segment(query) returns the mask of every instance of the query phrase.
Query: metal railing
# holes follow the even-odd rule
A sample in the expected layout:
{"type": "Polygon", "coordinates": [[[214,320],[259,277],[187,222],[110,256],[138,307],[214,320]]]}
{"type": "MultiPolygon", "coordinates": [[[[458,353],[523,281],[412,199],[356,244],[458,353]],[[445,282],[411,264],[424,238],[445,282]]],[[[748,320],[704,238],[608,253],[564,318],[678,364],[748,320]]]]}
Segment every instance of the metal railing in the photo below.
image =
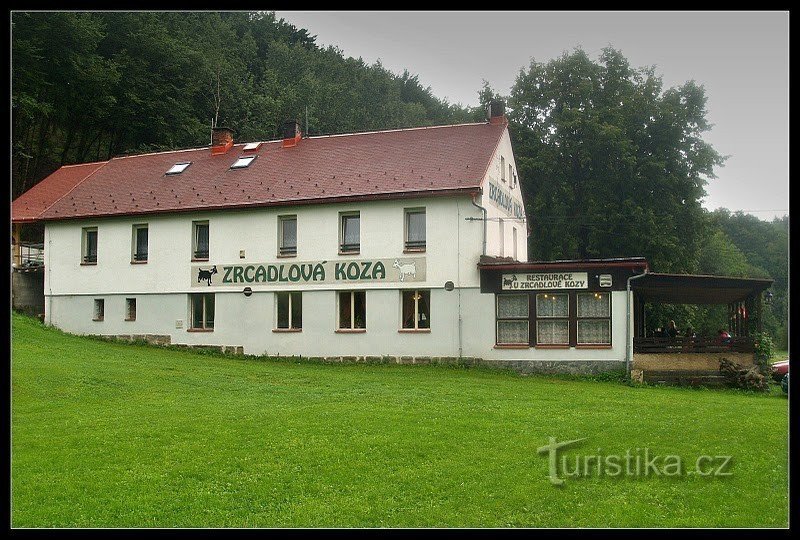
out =
{"type": "Polygon", "coordinates": [[[15,250],[12,244],[12,263],[15,268],[35,268],[44,266],[44,243],[35,243],[23,242],[19,244],[19,251],[15,250]]]}
{"type": "Polygon", "coordinates": [[[754,352],[754,342],[752,337],[732,337],[722,341],[718,338],[702,337],[689,338],[681,337],[674,338],[662,337],[655,337],[645,338],[637,337],[633,339],[634,352],[639,353],[697,353],[720,352],[754,352]]]}

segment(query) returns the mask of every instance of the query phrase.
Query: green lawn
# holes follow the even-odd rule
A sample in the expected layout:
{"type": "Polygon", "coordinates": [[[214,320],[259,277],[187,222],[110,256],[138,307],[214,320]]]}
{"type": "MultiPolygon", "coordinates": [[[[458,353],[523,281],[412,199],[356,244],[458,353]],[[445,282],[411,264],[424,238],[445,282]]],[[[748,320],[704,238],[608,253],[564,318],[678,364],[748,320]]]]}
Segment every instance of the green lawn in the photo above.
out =
{"type": "Polygon", "coordinates": [[[333,365],[228,358],[70,336],[42,326],[36,320],[12,316],[12,525],[16,527],[421,526],[635,527],[640,526],[788,526],[788,399],[775,389],[767,396],[736,391],[627,386],[623,383],[514,375],[510,372],[441,366],[333,365]],[[651,454],[676,454],[693,464],[698,455],[733,455],[730,477],[592,477],[570,478],[558,488],[547,480],[548,461],[536,451],[551,435],[560,440],[589,438],[566,455],[619,454],[649,447],[651,454]]]}

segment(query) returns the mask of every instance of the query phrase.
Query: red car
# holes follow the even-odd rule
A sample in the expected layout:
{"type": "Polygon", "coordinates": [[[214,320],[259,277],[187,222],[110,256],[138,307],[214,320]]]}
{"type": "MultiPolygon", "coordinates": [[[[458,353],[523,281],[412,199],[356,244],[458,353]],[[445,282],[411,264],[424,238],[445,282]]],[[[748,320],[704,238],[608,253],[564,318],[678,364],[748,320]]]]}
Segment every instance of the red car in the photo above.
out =
{"type": "Polygon", "coordinates": [[[771,369],[772,379],[779,383],[788,372],[789,368],[789,362],[788,357],[786,360],[780,361],[772,364],[771,369]]]}

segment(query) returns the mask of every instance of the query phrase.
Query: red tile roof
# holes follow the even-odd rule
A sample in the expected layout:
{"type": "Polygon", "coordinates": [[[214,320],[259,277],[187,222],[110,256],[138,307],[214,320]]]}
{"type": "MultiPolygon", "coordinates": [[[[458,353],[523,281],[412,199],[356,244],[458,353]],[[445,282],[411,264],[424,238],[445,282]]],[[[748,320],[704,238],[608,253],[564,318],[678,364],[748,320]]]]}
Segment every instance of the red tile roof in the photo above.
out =
{"type": "Polygon", "coordinates": [[[243,144],[234,145],[225,155],[212,156],[209,147],[115,158],[103,163],[61,168],[13,202],[13,221],[40,213],[37,217],[42,220],[260,206],[318,203],[331,201],[393,198],[412,194],[427,195],[478,191],[506,125],[480,123],[314,137],[301,140],[296,147],[282,149],[280,140],[263,143],[254,154],[258,156],[248,168],[232,170],[230,166],[242,155],[243,144]],[[165,171],[181,161],[192,161],[191,165],[181,174],[165,176],[165,171]],[[43,195],[60,191],[63,197],[48,205],[43,195]],[[63,179],[71,169],[72,186],[63,179]]]}
{"type": "Polygon", "coordinates": [[[20,196],[12,204],[12,221],[21,223],[36,221],[46,210],[107,162],[96,162],[83,164],[63,166],[20,196]]]}

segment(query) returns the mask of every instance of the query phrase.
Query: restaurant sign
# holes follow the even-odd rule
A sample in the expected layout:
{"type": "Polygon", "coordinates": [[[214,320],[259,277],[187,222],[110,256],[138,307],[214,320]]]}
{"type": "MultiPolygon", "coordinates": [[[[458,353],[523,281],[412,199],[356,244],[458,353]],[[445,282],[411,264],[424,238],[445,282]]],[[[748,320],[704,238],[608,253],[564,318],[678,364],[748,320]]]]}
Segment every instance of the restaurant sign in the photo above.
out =
{"type": "Polygon", "coordinates": [[[588,288],[588,274],[585,272],[556,272],[552,273],[502,274],[502,290],[525,290],[578,289],[584,289],[588,288]]]}
{"type": "Polygon", "coordinates": [[[496,206],[504,210],[509,215],[515,218],[524,219],[525,217],[525,212],[521,201],[515,198],[511,193],[490,181],[488,184],[489,189],[488,193],[490,201],[496,206]]]}
{"type": "Polygon", "coordinates": [[[246,285],[324,284],[354,282],[364,283],[409,282],[417,282],[426,280],[426,261],[424,257],[408,258],[323,261],[279,263],[195,265],[191,266],[191,287],[224,286],[239,287],[246,285]]]}

